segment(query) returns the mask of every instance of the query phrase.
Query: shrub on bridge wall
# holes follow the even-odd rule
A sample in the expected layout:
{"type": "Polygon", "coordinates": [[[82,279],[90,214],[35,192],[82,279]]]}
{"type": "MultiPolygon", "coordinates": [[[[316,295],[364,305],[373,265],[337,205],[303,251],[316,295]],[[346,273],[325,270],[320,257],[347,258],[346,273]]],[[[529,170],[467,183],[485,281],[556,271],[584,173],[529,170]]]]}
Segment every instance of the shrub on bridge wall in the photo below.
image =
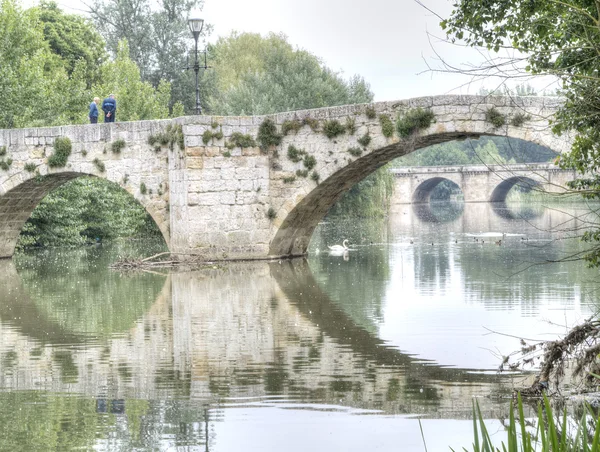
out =
{"type": "Polygon", "coordinates": [[[320,175],[315,171],[313,171],[311,175],[311,179],[318,184],[320,180],[320,175]]]}
{"type": "Polygon", "coordinates": [[[490,123],[496,128],[503,126],[506,122],[506,116],[499,112],[495,107],[492,107],[485,112],[485,120],[490,123]]]}
{"type": "Polygon", "coordinates": [[[157,148],[160,146],[168,146],[172,151],[174,148],[174,144],[177,144],[182,151],[184,148],[184,137],[182,127],[181,125],[175,125],[169,124],[164,132],[159,133],[155,135],[150,135],[148,138],[148,144],[154,147],[154,151],[157,152],[161,149],[157,148]]]}
{"type": "Polygon", "coordinates": [[[7,150],[6,146],[0,146],[0,156],[2,156],[6,155],[7,150]]]}
{"type": "Polygon", "coordinates": [[[289,145],[288,148],[287,155],[288,159],[295,163],[301,161],[303,157],[301,157],[307,153],[303,149],[299,149],[292,145],[289,145]]]}
{"type": "Polygon", "coordinates": [[[48,167],[62,167],[66,166],[69,155],[70,156],[72,148],[71,140],[67,137],[57,137],[54,142],[54,153],[48,159],[48,167]]]}
{"type": "Polygon", "coordinates": [[[366,147],[370,144],[371,140],[371,137],[369,133],[367,132],[361,137],[356,141],[361,145],[361,146],[366,147]]]}
{"type": "Polygon", "coordinates": [[[292,132],[296,133],[302,128],[303,124],[300,120],[296,119],[292,120],[287,120],[283,122],[282,127],[282,132],[283,136],[287,136],[290,132],[292,132]]]}
{"type": "Polygon", "coordinates": [[[522,126],[525,122],[530,120],[531,116],[527,114],[528,115],[519,112],[514,115],[511,119],[511,125],[518,127],[522,126]]]}
{"type": "Polygon", "coordinates": [[[98,171],[102,173],[105,172],[105,164],[97,158],[96,157],[93,161],[93,163],[96,167],[98,171]]]}
{"type": "Polygon", "coordinates": [[[365,114],[368,119],[375,119],[376,117],[376,112],[374,108],[372,107],[367,107],[365,111],[365,114]]]}
{"type": "Polygon", "coordinates": [[[357,129],[356,127],[355,118],[351,117],[347,117],[346,120],[345,128],[349,135],[353,135],[355,134],[357,129]]]}
{"type": "Polygon", "coordinates": [[[298,170],[297,169],[296,174],[298,177],[302,177],[304,178],[308,177],[308,170],[298,170]]]}
{"type": "Polygon", "coordinates": [[[292,175],[293,176],[287,176],[282,178],[283,182],[287,184],[292,183],[296,180],[296,176],[292,175]]]}
{"type": "Polygon", "coordinates": [[[273,207],[269,207],[267,211],[266,215],[268,219],[272,220],[276,218],[276,212],[273,207]]]}
{"type": "Polygon", "coordinates": [[[309,117],[305,117],[303,120],[303,125],[307,125],[314,131],[312,132],[317,132],[319,129],[319,121],[316,119],[309,117]]]}
{"type": "Polygon", "coordinates": [[[117,154],[121,152],[121,150],[125,148],[126,147],[126,143],[125,140],[121,139],[119,139],[112,143],[111,148],[112,152],[117,154]]]}
{"type": "Polygon", "coordinates": [[[361,148],[357,147],[350,147],[349,149],[348,147],[348,152],[352,155],[356,157],[360,156],[361,155],[363,151],[361,148]]]}
{"type": "Polygon", "coordinates": [[[325,121],[323,127],[323,131],[326,136],[330,139],[334,138],[345,133],[346,129],[339,121],[334,119],[334,120],[325,121]]]}
{"type": "Polygon", "coordinates": [[[24,164],[24,169],[28,172],[32,173],[36,170],[37,166],[33,163],[31,162],[24,164]]]}
{"type": "Polygon", "coordinates": [[[234,132],[231,136],[228,143],[226,143],[226,148],[231,149],[238,147],[243,148],[254,147],[256,146],[256,142],[252,136],[238,132],[234,132]]]}
{"type": "Polygon", "coordinates": [[[276,125],[272,119],[267,118],[263,121],[259,127],[258,134],[257,138],[260,145],[261,150],[265,152],[272,146],[276,146],[280,144],[284,136],[278,132],[276,125]]]}
{"type": "Polygon", "coordinates": [[[393,136],[394,132],[394,126],[392,120],[391,120],[389,115],[385,114],[381,114],[379,117],[379,121],[382,129],[382,133],[386,138],[390,138],[393,136]]]}
{"type": "Polygon", "coordinates": [[[303,161],[303,163],[306,169],[309,170],[310,170],[315,167],[317,162],[314,156],[310,155],[305,155],[303,161]]]}
{"type": "Polygon", "coordinates": [[[5,161],[4,159],[0,160],[0,168],[6,171],[8,171],[10,168],[13,162],[13,160],[9,158],[8,157],[5,161]]]}
{"type": "Polygon", "coordinates": [[[144,182],[141,182],[140,185],[140,192],[143,196],[144,195],[147,193],[147,188],[144,182]]]}
{"type": "Polygon", "coordinates": [[[403,116],[399,117],[396,126],[396,128],[400,137],[405,138],[418,131],[429,127],[435,121],[435,114],[430,110],[419,107],[415,109],[407,111],[403,116]]]}

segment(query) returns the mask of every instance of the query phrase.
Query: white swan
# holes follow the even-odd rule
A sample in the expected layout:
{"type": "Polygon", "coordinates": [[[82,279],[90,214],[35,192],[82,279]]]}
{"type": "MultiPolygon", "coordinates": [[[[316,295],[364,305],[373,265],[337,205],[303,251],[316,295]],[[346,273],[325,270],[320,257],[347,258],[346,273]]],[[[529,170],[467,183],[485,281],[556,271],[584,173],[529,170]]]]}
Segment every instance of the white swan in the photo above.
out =
{"type": "Polygon", "coordinates": [[[328,246],[329,249],[333,252],[342,252],[348,250],[348,248],[347,244],[348,240],[346,239],[344,239],[342,243],[342,245],[338,245],[328,246]]]}

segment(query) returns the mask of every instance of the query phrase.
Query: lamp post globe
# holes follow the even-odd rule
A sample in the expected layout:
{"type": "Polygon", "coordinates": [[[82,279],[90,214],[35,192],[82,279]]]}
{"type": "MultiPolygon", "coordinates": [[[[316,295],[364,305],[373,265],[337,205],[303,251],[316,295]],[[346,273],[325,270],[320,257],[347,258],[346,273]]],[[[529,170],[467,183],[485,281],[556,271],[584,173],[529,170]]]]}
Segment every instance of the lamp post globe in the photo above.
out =
{"type": "Polygon", "coordinates": [[[204,24],[204,20],[200,18],[188,18],[188,24],[194,38],[195,42],[195,57],[194,64],[193,68],[195,73],[196,97],[196,114],[200,115],[202,112],[200,103],[199,80],[199,73],[200,65],[198,59],[198,39],[201,33],[204,24]]]}

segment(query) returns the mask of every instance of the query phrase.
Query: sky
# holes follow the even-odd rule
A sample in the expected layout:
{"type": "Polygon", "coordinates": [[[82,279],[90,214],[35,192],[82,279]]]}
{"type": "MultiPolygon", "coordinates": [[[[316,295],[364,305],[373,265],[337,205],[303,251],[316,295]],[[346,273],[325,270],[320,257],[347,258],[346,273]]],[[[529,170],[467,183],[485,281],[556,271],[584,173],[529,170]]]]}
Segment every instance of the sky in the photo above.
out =
{"type": "MultiPolygon", "coordinates": [[[[202,9],[194,13],[213,26],[213,31],[206,41],[213,42],[221,36],[227,36],[233,31],[266,34],[272,32],[286,34],[291,45],[310,52],[320,58],[326,66],[348,78],[356,74],[363,76],[374,93],[376,101],[391,101],[423,96],[449,94],[477,94],[481,87],[493,89],[501,83],[497,78],[475,82],[466,76],[430,70],[444,68],[440,58],[454,65],[459,66],[482,61],[481,54],[471,49],[442,42],[444,33],[439,26],[440,18],[413,0],[371,0],[359,3],[360,8],[345,0],[205,0],[202,9]]],[[[452,9],[452,0],[420,0],[423,4],[440,16],[447,17],[452,9]]],[[[73,12],[84,9],[79,0],[57,0],[58,4],[65,10],[73,12]]],[[[536,85],[539,90],[545,88],[547,81],[536,85]]]]}

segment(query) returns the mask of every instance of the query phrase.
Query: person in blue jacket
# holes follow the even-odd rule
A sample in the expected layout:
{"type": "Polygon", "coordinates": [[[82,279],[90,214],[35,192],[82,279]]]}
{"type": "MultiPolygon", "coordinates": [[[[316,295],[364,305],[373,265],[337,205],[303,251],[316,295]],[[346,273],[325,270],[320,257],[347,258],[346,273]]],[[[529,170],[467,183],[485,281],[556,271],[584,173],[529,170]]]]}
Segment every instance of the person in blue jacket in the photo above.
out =
{"type": "Polygon", "coordinates": [[[93,124],[97,123],[98,119],[99,113],[97,105],[100,101],[100,98],[96,97],[94,97],[93,102],[90,104],[89,109],[89,119],[91,124],[93,124]]]}
{"type": "Polygon", "coordinates": [[[117,105],[116,100],[114,94],[110,94],[108,98],[104,99],[102,105],[102,109],[105,115],[104,119],[104,123],[115,122],[116,111],[117,105]]]}

